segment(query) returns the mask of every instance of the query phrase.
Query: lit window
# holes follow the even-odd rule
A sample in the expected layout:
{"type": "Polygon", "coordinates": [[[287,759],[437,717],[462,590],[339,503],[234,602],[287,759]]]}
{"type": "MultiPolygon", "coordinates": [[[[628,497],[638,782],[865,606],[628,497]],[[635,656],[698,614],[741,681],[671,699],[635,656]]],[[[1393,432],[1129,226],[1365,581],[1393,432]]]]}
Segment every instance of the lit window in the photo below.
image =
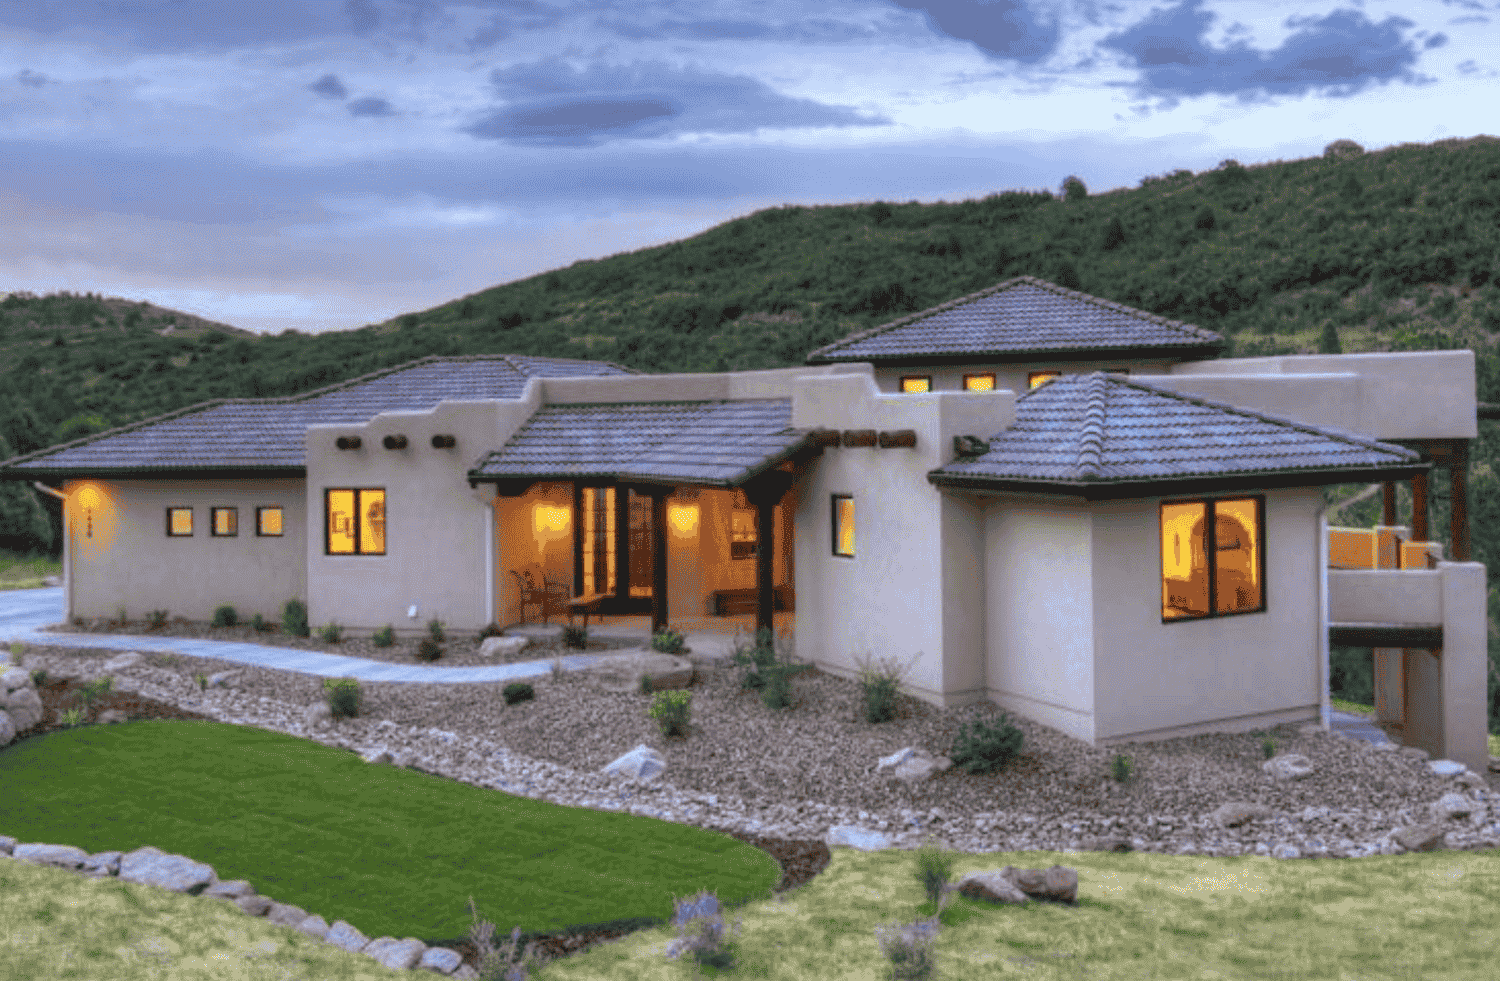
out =
{"type": "Polygon", "coordinates": [[[1263,497],[1202,501],[1163,503],[1160,508],[1163,602],[1163,620],[1170,620],[1264,611],[1263,571],[1264,567],[1263,497]]]}
{"type": "Polygon", "coordinates": [[[965,374],[964,379],[964,389],[970,391],[991,391],[995,389],[996,377],[994,373],[982,373],[980,374],[965,374]]]}
{"type": "Polygon", "coordinates": [[[902,376],[900,380],[902,393],[925,393],[931,391],[931,376],[902,376]]]}
{"type": "Polygon", "coordinates": [[[283,535],[283,509],[278,506],[257,508],[257,535],[264,537],[278,537],[283,535]]]}
{"type": "Polygon", "coordinates": [[[757,529],[757,512],[749,503],[743,490],[736,490],[731,517],[731,535],[730,542],[732,559],[749,559],[756,555],[758,538],[757,529]]]}
{"type": "Polygon", "coordinates": [[[853,557],[855,541],[854,510],[854,499],[847,495],[832,495],[833,521],[833,555],[853,557]]]}
{"type": "Polygon", "coordinates": [[[231,507],[213,507],[211,511],[211,536],[216,537],[237,537],[237,508],[231,507]]]}
{"type": "Polygon", "coordinates": [[[1041,371],[1037,372],[1030,372],[1028,376],[1029,388],[1034,389],[1042,384],[1055,378],[1060,377],[1062,373],[1058,371],[1041,371]]]}
{"type": "Polygon", "coordinates": [[[325,507],[327,518],[327,554],[333,555],[346,554],[385,555],[385,527],[386,523],[385,490],[377,488],[359,489],[326,489],[325,494],[325,507]]]}
{"type": "Polygon", "coordinates": [[[167,536],[172,537],[187,537],[193,534],[192,508],[182,507],[167,508],[167,536]]]}

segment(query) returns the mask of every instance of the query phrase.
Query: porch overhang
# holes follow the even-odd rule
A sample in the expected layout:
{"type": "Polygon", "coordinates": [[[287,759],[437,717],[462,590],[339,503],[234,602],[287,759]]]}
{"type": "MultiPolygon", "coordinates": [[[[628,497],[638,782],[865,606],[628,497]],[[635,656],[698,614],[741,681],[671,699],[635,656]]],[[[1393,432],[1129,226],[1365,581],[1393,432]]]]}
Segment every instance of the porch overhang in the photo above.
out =
{"type": "Polygon", "coordinates": [[[1359,647],[1406,648],[1437,650],[1443,646],[1443,628],[1441,624],[1384,623],[1365,622],[1329,622],[1329,644],[1341,646],[1359,647]]]}
{"type": "Polygon", "coordinates": [[[287,477],[306,478],[306,466],[268,465],[253,465],[222,465],[198,467],[174,466],[94,467],[33,467],[0,469],[0,480],[17,480],[55,482],[72,479],[95,479],[99,480],[122,479],[245,479],[263,477],[287,477]]]}
{"type": "Polygon", "coordinates": [[[1428,472],[1431,463],[1397,467],[1263,472],[1245,472],[1233,474],[1168,479],[1111,481],[1047,481],[1008,479],[997,477],[945,474],[938,471],[928,472],[929,483],[941,489],[974,495],[997,494],[1056,495],[1092,501],[1177,496],[1264,488],[1268,489],[1407,479],[1428,472]]]}

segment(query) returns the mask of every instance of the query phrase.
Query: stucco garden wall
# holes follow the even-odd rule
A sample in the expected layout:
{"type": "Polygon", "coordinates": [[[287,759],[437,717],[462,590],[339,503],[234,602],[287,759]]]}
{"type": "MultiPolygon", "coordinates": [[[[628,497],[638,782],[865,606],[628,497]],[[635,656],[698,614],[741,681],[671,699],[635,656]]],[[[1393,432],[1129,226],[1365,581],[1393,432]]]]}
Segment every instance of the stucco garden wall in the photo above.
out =
{"type": "Polygon", "coordinates": [[[142,619],[153,609],[167,609],[170,616],[209,621],[219,605],[232,604],[243,621],[258,612],[268,621],[278,621],[285,601],[305,598],[305,494],[301,478],[233,480],[77,480],[64,482],[63,491],[70,496],[65,508],[70,616],[114,617],[122,605],[131,619],[142,619]],[[283,507],[283,537],[257,537],[255,523],[256,507],[283,507]],[[189,507],[194,511],[192,537],[167,537],[166,508],[189,507]],[[210,508],[237,507],[238,533],[233,537],[211,536],[210,508]]]}

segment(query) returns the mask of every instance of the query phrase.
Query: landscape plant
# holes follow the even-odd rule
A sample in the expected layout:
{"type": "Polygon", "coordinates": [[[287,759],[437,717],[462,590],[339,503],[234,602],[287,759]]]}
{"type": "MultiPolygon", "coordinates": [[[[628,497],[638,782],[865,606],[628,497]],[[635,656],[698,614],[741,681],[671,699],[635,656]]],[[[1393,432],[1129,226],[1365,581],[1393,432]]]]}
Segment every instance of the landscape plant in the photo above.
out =
{"type": "Polygon", "coordinates": [[[575,649],[586,649],[588,636],[588,632],[586,628],[569,624],[562,627],[562,638],[565,645],[575,649]]]}
{"type": "Polygon", "coordinates": [[[906,666],[898,668],[893,660],[881,659],[881,669],[871,669],[869,656],[860,662],[860,685],[862,689],[865,721],[873,725],[895,718],[895,701],[900,680],[910,668],[922,657],[919,651],[906,666]]]}
{"type": "Polygon", "coordinates": [[[1006,766],[1021,750],[1025,734],[1008,722],[1003,712],[992,726],[980,720],[962,724],[957,737],[948,755],[955,766],[972,774],[994,772],[1006,766]]]}
{"type": "Polygon", "coordinates": [[[125,606],[119,606],[117,609],[117,613],[115,623],[122,626],[128,622],[128,618],[125,606]]]}
{"type": "Polygon", "coordinates": [[[938,846],[930,834],[916,853],[917,877],[926,894],[928,901],[940,910],[945,894],[944,887],[950,883],[956,855],[938,846]]]}
{"type": "Polygon", "coordinates": [[[211,625],[216,628],[236,626],[238,621],[237,613],[233,605],[225,604],[217,607],[213,613],[211,625]]]}
{"type": "Polygon", "coordinates": [[[432,637],[422,638],[418,646],[417,655],[419,659],[430,662],[438,659],[444,654],[444,649],[432,637]]]}
{"type": "Polygon", "coordinates": [[[470,938],[480,955],[479,975],[482,981],[527,981],[531,972],[541,966],[541,960],[536,954],[535,943],[526,944],[524,952],[518,949],[521,933],[520,927],[516,925],[504,946],[497,948],[493,941],[494,925],[480,919],[477,908],[471,895],[469,903],[474,924],[471,928],[470,938]]]}
{"type": "Polygon", "coordinates": [[[12,660],[18,663],[19,658],[25,648],[19,641],[12,641],[9,648],[12,660]]]}
{"type": "Polygon", "coordinates": [[[664,737],[687,736],[690,719],[690,707],[691,693],[684,690],[670,690],[656,693],[647,714],[657,721],[664,737]]]}
{"type": "Polygon", "coordinates": [[[101,697],[112,689],[112,677],[105,676],[81,687],[76,696],[80,703],[83,710],[87,713],[95,699],[101,697]]]}
{"type": "Polygon", "coordinates": [[[513,705],[519,702],[534,699],[535,695],[533,686],[524,682],[515,682],[506,685],[502,691],[502,695],[507,705],[513,705]]]}
{"type": "Polygon", "coordinates": [[[427,627],[432,640],[438,643],[443,643],[446,639],[444,628],[445,624],[440,620],[434,618],[428,621],[427,627]]]}
{"type": "MultiPolygon", "coordinates": [[[[689,899],[674,899],[675,912],[672,922],[679,936],[669,944],[666,953],[667,958],[676,960],[685,954],[690,954],[697,965],[726,970],[734,966],[738,953],[738,943],[725,937],[725,923],[717,896],[712,891],[702,890],[696,897],[689,899]]],[[[742,924],[742,917],[736,919],[733,930],[738,933],[742,924]]]]}
{"type": "Polygon", "coordinates": [[[301,601],[293,599],[286,602],[283,608],[281,623],[283,632],[291,636],[300,637],[308,637],[310,633],[307,615],[307,608],[301,601]]]}
{"type": "Polygon", "coordinates": [[[1111,766],[1112,776],[1117,782],[1124,783],[1128,781],[1132,772],[1132,758],[1118,753],[1113,759],[1111,766]]]}
{"type": "Polygon", "coordinates": [[[196,673],[194,676],[195,680],[200,686],[200,691],[206,692],[207,680],[207,675],[203,673],[196,673]]]}
{"type": "Polygon", "coordinates": [[[478,641],[482,643],[486,639],[493,637],[503,636],[503,630],[494,622],[489,622],[480,632],[478,636],[478,641]]]}
{"type": "Polygon", "coordinates": [[[46,669],[33,669],[30,674],[34,685],[39,688],[46,684],[48,674],[46,669]]]}
{"type": "Polygon", "coordinates": [[[358,717],[359,713],[362,693],[358,680],[351,677],[334,679],[324,679],[323,687],[327,701],[334,719],[358,717]]]}
{"type": "Polygon", "coordinates": [[[262,615],[258,612],[252,616],[250,625],[257,633],[266,631],[267,624],[262,615]]]}
{"type": "Polygon", "coordinates": [[[685,638],[684,634],[667,624],[662,631],[653,635],[652,640],[652,648],[657,652],[676,655],[683,649],[685,638]]]}
{"type": "Polygon", "coordinates": [[[648,674],[642,674],[639,680],[639,686],[641,694],[650,696],[654,690],[653,677],[648,674]]]}
{"type": "Polygon", "coordinates": [[[74,708],[65,711],[61,713],[60,719],[65,727],[72,728],[81,724],[84,714],[82,710],[78,708],[74,708]]]}
{"type": "Polygon", "coordinates": [[[341,641],[343,629],[337,622],[332,621],[319,631],[322,640],[327,643],[338,643],[341,641]]]}
{"type": "Polygon", "coordinates": [[[1262,748],[1264,756],[1268,761],[1275,755],[1276,745],[1270,738],[1266,738],[1262,744],[1262,748]]]}
{"type": "Polygon", "coordinates": [[[894,981],[922,981],[932,976],[937,964],[933,948],[939,929],[937,917],[912,923],[875,927],[875,934],[883,954],[891,964],[890,978],[894,981]]]}
{"type": "Polygon", "coordinates": [[[372,641],[374,646],[379,647],[389,647],[393,645],[394,641],[393,626],[388,624],[372,634],[372,641]]]}
{"type": "Polygon", "coordinates": [[[148,616],[149,625],[151,629],[161,629],[165,627],[167,623],[169,615],[169,611],[165,609],[151,610],[148,616]]]}

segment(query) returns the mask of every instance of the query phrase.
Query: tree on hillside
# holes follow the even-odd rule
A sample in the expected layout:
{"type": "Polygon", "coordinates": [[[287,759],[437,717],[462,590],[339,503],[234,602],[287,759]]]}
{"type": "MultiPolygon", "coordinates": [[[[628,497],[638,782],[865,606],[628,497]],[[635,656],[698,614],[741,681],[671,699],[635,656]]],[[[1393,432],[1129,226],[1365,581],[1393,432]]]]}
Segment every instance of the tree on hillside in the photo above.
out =
{"type": "MultiPolygon", "coordinates": [[[[54,530],[54,524],[38,499],[38,493],[31,486],[19,481],[0,481],[0,548],[23,554],[42,553],[55,554],[54,546],[58,543],[54,530]]],[[[0,434],[0,461],[17,455],[4,437],[0,434]]]]}
{"type": "Polygon", "coordinates": [[[1087,187],[1082,180],[1075,175],[1069,175],[1062,183],[1061,188],[1065,200],[1069,202],[1086,199],[1088,195],[1087,187]]]}
{"type": "Polygon", "coordinates": [[[1343,353],[1336,325],[1331,321],[1327,321],[1323,327],[1319,347],[1319,354],[1339,354],[1343,353]]]}

